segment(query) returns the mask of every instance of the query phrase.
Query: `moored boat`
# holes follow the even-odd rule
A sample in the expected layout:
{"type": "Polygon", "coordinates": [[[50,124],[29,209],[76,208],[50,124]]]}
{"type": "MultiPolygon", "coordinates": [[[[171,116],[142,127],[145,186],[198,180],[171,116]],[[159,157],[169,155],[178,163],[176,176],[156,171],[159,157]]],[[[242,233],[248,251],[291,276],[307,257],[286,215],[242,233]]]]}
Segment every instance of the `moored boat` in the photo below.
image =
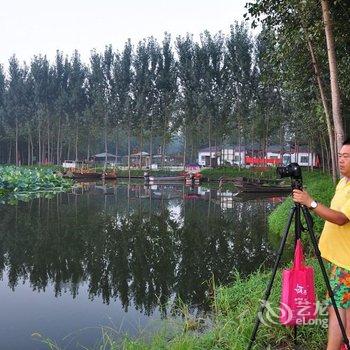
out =
{"type": "Polygon", "coordinates": [[[236,188],[241,192],[252,193],[285,193],[291,191],[291,186],[287,185],[281,184],[279,180],[257,179],[252,179],[241,177],[243,178],[238,178],[234,179],[233,183],[236,188]]]}
{"type": "Polygon", "coordinates": [[[145,183],[146,182],[152,183],[161,182],[183,182],[184,180],[184,176],[168,176],[160,177],[148,176],[144,176],[145,183]]]}
{"type": "Polygon", "coordinates": [[[100,179],[101,177],[101,173],[93,172],[81,172],[71,171],[67,171],[64,175],[63,173],[63,177],[67,178],[76,179],[100,179]]]}

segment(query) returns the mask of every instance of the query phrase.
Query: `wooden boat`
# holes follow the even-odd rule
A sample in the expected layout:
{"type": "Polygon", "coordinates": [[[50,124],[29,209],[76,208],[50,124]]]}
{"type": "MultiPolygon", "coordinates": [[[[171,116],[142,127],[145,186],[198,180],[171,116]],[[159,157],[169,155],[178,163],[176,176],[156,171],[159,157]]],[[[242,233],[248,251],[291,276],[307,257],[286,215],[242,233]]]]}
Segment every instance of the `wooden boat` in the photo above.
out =
{"type": "Polygon", "coordinates": [[[234,186],[241,192],[252,193],[284,193],[291,192],[291,185],[282,185],[280,180],[258,179],[252,179],[241,177],[243,178],[236,178],[233,182],[234,186]]]}
{"type": "Polygon", "coordinates": [[[145,176],[144,179],[146,183],[162,183],[183,182],[184,180],[184,176],[167,176],[161,177],[145,176]]]}
{"type": "Polygon", "coordinates": [[[100,179],[102,175],[100,174],[102,173],[92,172],[87,172],[71,171],[67,171],[64,175],[63,173],[63,177],[67,178],[76,179],[100,179]]]}

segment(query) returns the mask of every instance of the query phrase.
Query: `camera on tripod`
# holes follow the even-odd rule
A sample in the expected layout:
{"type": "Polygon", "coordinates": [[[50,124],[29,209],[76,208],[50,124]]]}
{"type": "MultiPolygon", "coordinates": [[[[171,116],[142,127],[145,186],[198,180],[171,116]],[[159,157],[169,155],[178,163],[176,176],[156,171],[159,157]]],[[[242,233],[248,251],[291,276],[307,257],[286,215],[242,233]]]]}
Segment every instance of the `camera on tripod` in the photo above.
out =
{"type": "Polygon", "coordinates": [[[301,168],[298,163],[290,163],[289,165],[285,166],[281,166],[277,167],[276,171],[278,176],[281,178],[290,177],[292,182],[292,189],[302,189],[302,175],[301,168]]]}
{"type": "MultiPolygon", "coordinates": [[[[247,350],[251,350],[254,344],[261,319],[266,309],[267,302],[272,290],[273,284],[283,252],[292,223],[294,217],[294,228],[295,242],[300,239],[302,231],[308,231],[310,236],[319,265],[330,297],[342,335],[343,340],[346,345],[346,349],[350,350],[350,343],[342,320],[335,300],[334,296],[320,252],[318,248],[318,244],[313,229],[313,222],[312,217],[307,207],[296,202],[291,209],[286,227],[281,239],[281,242],[270,280],[266,289],[264,297],[261,302],[259,310],[257,314],[255,324],[247,350]],[[307,229],[304,229],[301,222],[301,215],[302,213],[306,223],[307,229]]],[[[276,168],[277,175],[281,178],[290,177],[292,190],[297,189],[302,190],[302,176],[301,167],[296,163],[291,163],[286,166],[280,166],[276,168]]],[[[294,330],[294,341],[296,344],[297,334],[297,329],[295,325],[294,330]]]]}

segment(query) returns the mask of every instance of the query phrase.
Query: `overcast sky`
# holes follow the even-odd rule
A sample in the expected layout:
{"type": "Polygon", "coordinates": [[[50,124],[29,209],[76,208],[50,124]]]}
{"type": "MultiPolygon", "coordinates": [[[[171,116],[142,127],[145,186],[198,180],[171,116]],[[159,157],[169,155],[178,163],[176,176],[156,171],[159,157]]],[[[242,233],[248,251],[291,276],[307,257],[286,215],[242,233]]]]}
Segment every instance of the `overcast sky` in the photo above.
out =
{"type": "Polygon", "coordinates": [[[199,33],[207,29],[213,33],[220,31],[228,34],[230,25],[236,21],[242,21],[245,10],[244,6],[247,0],[78,0],[2,0],[0,10],[0,63],[7,65],[8,60],[14,53],[21,62],[25,60],[28,64],[35,54],[46,54],[51,61],[54,57],[57,48],[70,56],[75,48],[81,53],[83,60],[87,62],[91,50],[95,48],[99,52],[103,50],[106,45],[111,44],[116,49],[121,49],[129,37],[134,45],[140,40],[152,35],[161,41],[165,31],[171,33],[173,38],[179,35],[184,35],[188,32],[194,34],[197,41],[199,33]]]}

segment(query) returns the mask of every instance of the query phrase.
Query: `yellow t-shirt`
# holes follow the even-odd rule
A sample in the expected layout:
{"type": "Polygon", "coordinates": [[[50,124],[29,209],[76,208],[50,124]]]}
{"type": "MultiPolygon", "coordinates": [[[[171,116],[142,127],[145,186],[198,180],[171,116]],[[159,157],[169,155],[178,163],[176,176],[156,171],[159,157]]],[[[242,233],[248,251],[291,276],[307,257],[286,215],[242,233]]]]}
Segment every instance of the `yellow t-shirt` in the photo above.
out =
{"type": "MultiPolygon", "coordinates": [[[[346,225],[340,226],[326,221],[319,242],[319,247],[322,257],[340,267],[350,270],[350,221],[346,225]]],[[[346,182],[346,178],[342,178],[339,182],[336,188],[335,194],[331,202],[331,209],[342,212],[350,220],[350,181],[346,182]]]]}

